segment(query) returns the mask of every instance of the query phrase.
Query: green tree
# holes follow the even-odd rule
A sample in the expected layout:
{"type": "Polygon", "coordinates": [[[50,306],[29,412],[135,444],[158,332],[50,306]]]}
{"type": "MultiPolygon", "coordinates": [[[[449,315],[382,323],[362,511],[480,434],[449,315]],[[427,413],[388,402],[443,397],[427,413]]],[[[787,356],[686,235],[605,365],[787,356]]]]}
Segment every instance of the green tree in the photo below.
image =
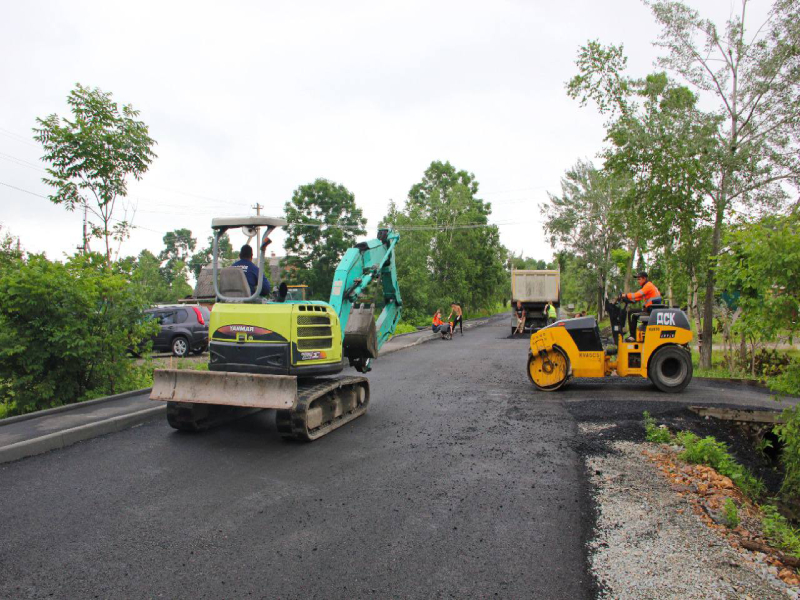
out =
{"type": "Polygon", "coordinates": [[[508,293],[506,265],[507,252],[500,243],[498,227],[488,224],[492,206],[477,197],[479,185],[473,174],[457,169],[448,162],[433,161],[423,175],[422,180],[411,188],[404,208],[400,211],[393,203],[383,222],[401,232],[403,237],[397,248],[398,279],[403,293],[405,314],[409,320],[425,321],[436,308],[444,309],[450,301],[458,301],[467,311],[491,306],[508,293]]]}
{"type": "Polygon", "coordinates": [[[320,178],[310,184],[302,185],[295,190],[291,200],[284,205],[284,217],[288,223],[284,248],[287,254],[284,264],[287,283],[301,283],[309,286],[312,298],[328,300],[335,270],[345,251],[355,245],[358,237],[366,234],[366,221],[361,210],[356,204],[354,195],[343,185],[320,178]]]}
{"type": "MultiPolygon", "coordinates": [[[[663,66],[678,74],[703,94],[718,101],[718,108],[714,113],[718,121],[712,183],[708,195],[713,224],[711,243],[711,258],[719,257],[724,223],[734,212],[758,207],[774,209],[785,201],[786,193],[780,182],[796,181],[800,175],[797,124],[800,119],[800,70],[797,65],[800,48],[797,31],[798,9],[796,1],[781,1],[776,3],[767,22],[760,26],[754,35],[746,33],[747,0],[741,1],[741,12],[728,20],[722,34],[715,24],[681,2],[662,0],[649,4],[662,29],[658,44],[668,52],[660,61],[663,66]]],[[[714,299],[716,286],[715,261],[710,261],[707,273],[704,306],[703,341],[700,364],[704,368],[711,368],[714,299]]]]}
{"type": "Polygon", "coordinates": [[[800,216],[796,213],[788,216],[768,216],[755,223],[745,224],[730,231],[725,240],[725,251],[719,256],[717,273],[720,286],[727,291],[738,293],[737,305],[743,310],[736,324],[736,330],[751,342],[750,361],[751,373],[755,371],[755,352],[758,341],[774,340],[778,335],[785,335],[792,339],[800,330],[800,241],[800,216]]]}
{"type": "MultiPolygon", "coordinates": [[[[630,179],[632,184],[619,200],[628,241],[629,258],[623,284],[625,290],[630,291],[631,272],[637,253],[647,248],[665,257],[673,257],[683,246],[695,244],[697,231],[710,214],[703,202],[710,188],[713,168],[710,158],[714,153],[717,117],[706,115],[696,108],[697,97],[684,86],[675,85],[664,73],[654,73],[642,79],[629,78],[624,72],[627,62],[621,46],[604,46],[592,40],[580,49],[577,64],[580,72],[568,83],[568,94],[580,100],[582,105],[593,100],[600,112],[612,116],[607,125],[607,140],[612,143],[603,153],[605,170],[630,179]]],[[[670,299],[673,282],[680,274],[667,267],[665,287],[670,299]]],[[[693,271],[698,267],[696,262],[677,264],[693,271]]],[[[669,260],[663,264],[668,267],[673,261],[669,260]]]]}
{"type": "Polygon", "coordinates": [[[136,259],[131,259],[132,263],[127,271],[130,280],[140,291],[145,302],[149,304],[168,303],[176,302],[182,296],[174,292],[170,282],[166,279],[161,267],[161,260],[147,250],[143,250],[136,259]]]}
{"type": "MultiPolygon", "coordinates": [[[[208,241],[208,246],[193,254],[187,264],[189,269],[193,274],[195,278],[198,278],[203,267],[211,264],[213,256],[213,236],[209,236],[208,241]]],[[[238,250],[233,248],[229,237],[226,232],[219,238],[219,252],[220,266],[228,266],[238,258],[238,250]]]]}
{"type": "Polygon", "coordinates": [[[43,160],[50,164],[44,182],[57,190],[49,198],[54,204],[62,204],[69,212],[79,206],[88,212],[89,233],[85,232],[83,242],[86,249],[89,236],[104,239],[106,263],[109,267],[112,261],[111,238],[120,241],[129,235],[130,223],[114,218],[118,199],[127,196],[127,177],[140,180],[156,156],[152,150],[155,141],[149,137],[148,127],[136,118],[140,114],[129,105],[118,106],[111,98],[111,94],[77,84],[66,99],[72,111],[72,120],[62,119],[56,114],[37,120],[34,139],[41,143],[44,150],[43,160]]]}
{"type": "Polygon", "coordinates": [[[166,248],[159,254],[159,258],[163,264],[162,272],[165,279],[171,286],[178,287],[186,295],[191,292],[191,288],[188,284],[188,277],[187,266],[192,252],[196,246],[196,241],[190,230],[183,228],[166,233],[163,239],[166,248]]]}
{"type": "Polygon", "coordinates": [[[3,232],[3,227],[0,223],[0,275],[6,269],[15,264],[23,255],[19,243],[19,238],[15,239],[8,231],[3,232]]]}
{"type": "Polygon", "coordinates": [[[153,334],[153,326],[140,317],[145,304],[137,286],[131,285],[125,275],[108,271],[103,255],[92,253],[71,257],[66,264],[48,261],[43,255],[30,255],[27,260],[18,259],[12,269],[5,270],[0,276],[0,356],[0,378],[6,385],[0,389],[4,402],[13,403],[17,412],[26,412],[120,391],[130,381],[132,364],[126,358],[126,350],[153,334]]]}
{"type": "Polygon", "coordinates": [[[624,231],[620,224],[623,218],[619,200],[627,192],[626,181],[599,171],[588,161],[579,161],[562,177],[562,195],[549,194],[549,202],[541,207],[545,217],[544,229],[550,240],[551,245],[574,253],[592,274],[592,299],[590,303],[597,307],[598,317],[602,319],[604,312],[604,296],[609,293],[608,284],[614,265],[612,252],[621,246],[624,238],[624,231]]]}

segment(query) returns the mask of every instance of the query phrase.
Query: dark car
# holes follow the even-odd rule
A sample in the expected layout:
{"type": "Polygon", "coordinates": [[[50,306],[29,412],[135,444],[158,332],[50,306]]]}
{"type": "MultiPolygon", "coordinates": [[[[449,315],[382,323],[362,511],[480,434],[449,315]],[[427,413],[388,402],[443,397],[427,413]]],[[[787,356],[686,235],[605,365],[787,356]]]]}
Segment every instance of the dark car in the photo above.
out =
{"type": "Polygon", "coordinates": [[[152,308],[145,311],[148,318],[156,319],[160,326],[160,332],[152,338],[153,350],[160,351],[168,351],[178,357],[186,357],[190,351],[199,354],[208,349],[208,325],[211,311],[207,308],[199,305],[167,305],[152,308]]]}

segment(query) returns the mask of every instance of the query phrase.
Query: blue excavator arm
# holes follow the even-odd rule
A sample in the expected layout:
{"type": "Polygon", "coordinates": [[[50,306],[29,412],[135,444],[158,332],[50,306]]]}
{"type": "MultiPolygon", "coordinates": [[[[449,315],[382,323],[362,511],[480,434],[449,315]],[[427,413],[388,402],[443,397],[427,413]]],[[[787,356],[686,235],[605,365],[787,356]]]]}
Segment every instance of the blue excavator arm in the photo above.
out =
{"type": "Polygon", "coordinates": [[[338,315],[341,323],[345,355],[359,371],[369,371],[369,360],[376,357],[384,343],[390,339],[401,317],[402,301],[398,284],[394,255],[395,247],[400,234],[383,228],[377,238],[360,243],[346,252],[335,271],[329,303],[338,315]],[[355,306],[359,297],[375,278],[380,278],[384,301],[384,307],[376,324],[374,320],[374,307],[355,306]]]}

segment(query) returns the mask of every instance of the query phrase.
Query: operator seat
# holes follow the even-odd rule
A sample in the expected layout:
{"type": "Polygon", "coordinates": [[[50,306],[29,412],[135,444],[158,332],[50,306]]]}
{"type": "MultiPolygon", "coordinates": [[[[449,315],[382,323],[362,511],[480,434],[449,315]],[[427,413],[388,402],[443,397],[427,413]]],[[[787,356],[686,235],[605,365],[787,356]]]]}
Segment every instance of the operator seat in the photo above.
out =
{"type": "Polygon", "coordinates": [[[654,303],[649,306],[645,308],[643,312],[637,313],[638,315],[639,329],[644,331],[649,323],[650,316],[653,310],[660,309],[669,308],[669,306],[665,304],[661,303],[654,303]]]}
{"type": "Polygon", "coordinates": [[[237,267],[226,267],[219,270],[219,291],[221,295],[236,298],[247,298],[252,295],[244,271],[237,267]]]}

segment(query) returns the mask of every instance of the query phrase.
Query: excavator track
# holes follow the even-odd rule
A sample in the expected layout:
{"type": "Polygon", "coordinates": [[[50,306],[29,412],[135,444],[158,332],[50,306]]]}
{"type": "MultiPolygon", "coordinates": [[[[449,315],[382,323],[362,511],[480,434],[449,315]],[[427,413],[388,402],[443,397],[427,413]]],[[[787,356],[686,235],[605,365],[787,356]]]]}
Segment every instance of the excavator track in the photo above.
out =
{"type": "Polygon", "coordinates": [[[276,423],[278,431],[283,438],[301,441],[313,441],[360,416],[366,412],[370,396],[368,378],[347,375],[346,377],[298,381],[298,394],[297,401],[291,410],[276,410],[276,423]]]}
{"type": "Polygon", "coordinates": [[[182,431],[190,431],[194,432],[207,430],[257,412],[262,409],[258,408],[216,405],[196,403],[178,402],[168,401],[167,406],[167,416],[168,424],[175,429],[182,431]]]}
{"type": "MultiPolygon", "coordinates": [[[[297,399],[292,409],[275,411],[277,428],[282,437],[301,441],[313,441],[366,413],[370,395],[368,378],[349,376],[337,378],[299,380],[297,386],[297,399]]],[[[167,419],[170,426],[181,431],[204,431],[262,410],[258,408],[169,401],[167,405],[167,419]]]]}

